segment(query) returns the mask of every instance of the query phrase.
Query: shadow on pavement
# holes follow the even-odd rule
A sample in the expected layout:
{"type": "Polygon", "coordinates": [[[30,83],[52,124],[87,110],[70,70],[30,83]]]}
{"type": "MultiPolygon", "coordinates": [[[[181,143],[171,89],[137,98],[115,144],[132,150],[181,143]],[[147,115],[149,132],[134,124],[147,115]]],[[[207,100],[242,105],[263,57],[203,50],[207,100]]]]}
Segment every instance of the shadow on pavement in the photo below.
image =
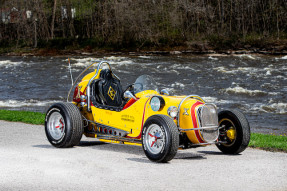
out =
{"type": "MultiPolygon", "coordinates": [[[[100,145],[106,144],[107,143],[96,141],[82,141],[79,143],[80,144],[74,147],[87,147],[91,146],[100,145]]],[[[54,149],[57,147],[52,146],[52,145],[48,143],[44,145],[33,145],[33,147],[42,148],[50,149],[54,149]]],[[[65,148],[68,149],[70,148],[65,148]]]]}
{"type": "MultiPolygon", "coordinates": [[[[109,151],[114,152],[125,153],[140,156],[139,158],[127,158],[127,160],[143,163],[154,163],[148,159],[145,155],[143,150],[141,146],[132,145],[120,144],[116,144],[108,143],[97,141],[81,141],[79,145],[76,147],[89,147],[93,149],[109,151]]],[[[207,159],[205,155],[227,155],[219,151],[201,151],[191,152],[179,150],[174,158],[175,160],[179,159],[192,160],[200,160],[207,159]]],[[[46,144],[44,145],[33,145],[33,147],[49,149],[58,149],[56,148],[50,144],[46,144]]],[[[230,156],[237,156],[235,155],[228,155],[230,156]]]]}
{"type": "Polygon", "coordinates": [[[92,142],[82,141],[79,146],[82,147],[87,147],[91,146],[91,148],[99,150],[104,150],[108,151],[125,153],[138,155],[145,156],[141,146],[132,145],[122,144],[118,144],[106,143],[98,141],[90,141],[92,142]]]}
{"type": "Polygon", "coordinates": [[[47,145],[33,145],[33,147],[40,148],[52,149],[56,149],[56,147],[55,147],[50,144],[45,144],[47,145]]]}
{"type": "Polygon", "coordinates": [[[147,158],[143,158],[145,157],[141,158],[127,158],[127,160],[135,162],[144,163],[155,163],[151,161],[147,158]]]}
{"type": "Polygon", "coordinates": [[[97,141],[81,141],[78,146],[79,147],[86,147],[90,146],[103,145],[107,144],[108,143],[97,141]]]}
{"type": "Polygon", "coordinates": [[[218,155],[233,156],[237,156],[242,154],[238,153],[240,154],[225,154],[219,151],[198,151],[198,153],[201,153],[209,155],[218,155]]]}
{"type": "Polygon", "coordinates": [[[180,152],[179,154],[178,152],[174,158],[175,159],[186,159],[195,160],[199,160],[206,159],[206,157],[202,154],[187,152],[186,153],[180,152]]]}

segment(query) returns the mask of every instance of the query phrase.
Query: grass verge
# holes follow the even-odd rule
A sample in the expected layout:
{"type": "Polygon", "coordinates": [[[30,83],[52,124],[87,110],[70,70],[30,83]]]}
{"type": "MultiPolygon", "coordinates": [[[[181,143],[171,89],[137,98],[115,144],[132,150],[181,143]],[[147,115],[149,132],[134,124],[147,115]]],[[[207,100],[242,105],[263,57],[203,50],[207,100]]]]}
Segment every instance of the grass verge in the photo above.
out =
{"type": "Polygon", "coordinates": [[[280,151],[287,152],[287,136],[279,135],[265,134],[255,133],[251,133],[251,136],[249,146],[250,147],[258,148],[270,151],[280,151]]]}
{"type": "Polygon", "coordinates": [[[39,125],[40,124],[44,124],[45,116],[45,114],[39,112],[23,111],[2,110],[1,110],[0,111],[0,120],[12,121],[17,122],[22,122],[31,124],[35,124],[39,125]]]}
{"type": "MultiPolygon", "coordinates": [[[[287,136],[279,135],[262,134],[258,133],[251,133],[251,136],[249,146],[250,147],[262,149],[270,151],[276,151],[287,152],[287,136]]],[[[32,124],[39,124],[43,125],[45,120],[45,114],[37,112],[25,111],[18,111],[4,110],[0,110],[0,120],[12,121],[17,122],[22,122],[32,124]]]]}

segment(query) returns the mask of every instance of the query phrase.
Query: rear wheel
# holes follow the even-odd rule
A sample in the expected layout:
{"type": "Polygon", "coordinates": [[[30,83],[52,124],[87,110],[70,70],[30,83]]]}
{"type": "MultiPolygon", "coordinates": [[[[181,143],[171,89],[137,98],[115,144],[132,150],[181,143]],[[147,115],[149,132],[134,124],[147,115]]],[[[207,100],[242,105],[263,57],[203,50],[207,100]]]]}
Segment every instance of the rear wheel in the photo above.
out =
{"type": "Polygon", "coordinates": [[[249,143],[250,139],[250,127],[248,122],[244,114],[237,110],[227,110],[219,112],[218,116],[219,120],[219,127],[221,127],[219,131],[220,135],[218,140],[224,142],[216,145],[223,153],[230,154],[237,154],[245,150],[249,143]]]}
{"type": "Polygon", "coordinates": [[[59,148],[63,148],[72,147],[79,144],[83,133],[83,122],[81,114],[78,108],[74,104],[70,103],[56,103],[49,108],[46,114],[45,123],[45,131],[47,138],[52,145],[59,148]]]}
{"type": "Polygon", "coordinates": [[[144,126],[143,133],[143,148],[146,155],[151,161],[158,162],[165,162],[169,161],[174,158],[177,152],[179,144],[179,135],[178,130],[175,124],[171,118],[167,116],[163,115],[154,115],[149,118],[146,122],[144,126]]]}

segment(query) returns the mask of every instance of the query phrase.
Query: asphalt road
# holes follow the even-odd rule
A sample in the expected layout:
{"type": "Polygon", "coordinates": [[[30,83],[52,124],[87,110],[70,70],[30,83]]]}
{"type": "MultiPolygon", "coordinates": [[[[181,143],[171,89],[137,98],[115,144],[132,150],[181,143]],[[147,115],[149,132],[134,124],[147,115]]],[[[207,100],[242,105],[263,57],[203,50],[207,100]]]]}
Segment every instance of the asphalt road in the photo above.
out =
{"type": "Polygon", "coordinates": [[[98,142],[94,139],[83,138],[81,144],[76,147],[68,149],[59,149],[52,147],[46,139],[43,126],[30,125],[21,123],[15,123],[0,121],[0,190],[121,190],[265,190],[287,190],[287,153],[269,152],[249,148],[239,155],[223,155],[215,146],[211,146],[194,149],[184,150],[180,150],[174,159],[168,163],[164,164],[160,164],[151,162],[146,158],[140,146],[134,146],[111,144],[105,144],[98,142]]]}

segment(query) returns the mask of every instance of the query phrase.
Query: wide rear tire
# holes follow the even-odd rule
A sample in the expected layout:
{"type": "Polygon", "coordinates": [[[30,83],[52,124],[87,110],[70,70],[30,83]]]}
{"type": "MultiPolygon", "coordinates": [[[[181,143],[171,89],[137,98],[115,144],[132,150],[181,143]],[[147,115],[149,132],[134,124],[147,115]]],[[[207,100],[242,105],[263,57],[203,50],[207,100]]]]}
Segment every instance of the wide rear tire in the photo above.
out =
{"type": "Polygon", "coordinates": [[[223,143],[217,144],[217,146],[223,153],[230,154],[236,154],[240,153],[246,149],[249,143],[250,139],[250,127],[248,122],[244,114],[237,110],[227,110],[219,112],[218,116],[219,120],[219,127],[223,127],[220,130],[220,135],[219,140],[227,143],[223,143]]]}
{"type": "Polygon", "coordinates": [[[78,145],[82,137],[83,131],[83,122],[81,114],[78,108],[74,104],[70,103],[56,103],[51,106],[48,110],[46,114],[45,123],[45,131],[48,141],[54,146],[59,148],[63,148],[72,147],[78,145]]]}
{"type": "Polygon", "coordinates": [[[151,161],[158,162],[167,162],[173,159],[177,152],[179,145],[179,133],[177,128],[174,122],[170,117],[163,115],[154,115],[147,119],[144,126],[143,131],[142,137],[143,141],[142,146],[143,144],[143,149],[146,155],[151,161]]]}

